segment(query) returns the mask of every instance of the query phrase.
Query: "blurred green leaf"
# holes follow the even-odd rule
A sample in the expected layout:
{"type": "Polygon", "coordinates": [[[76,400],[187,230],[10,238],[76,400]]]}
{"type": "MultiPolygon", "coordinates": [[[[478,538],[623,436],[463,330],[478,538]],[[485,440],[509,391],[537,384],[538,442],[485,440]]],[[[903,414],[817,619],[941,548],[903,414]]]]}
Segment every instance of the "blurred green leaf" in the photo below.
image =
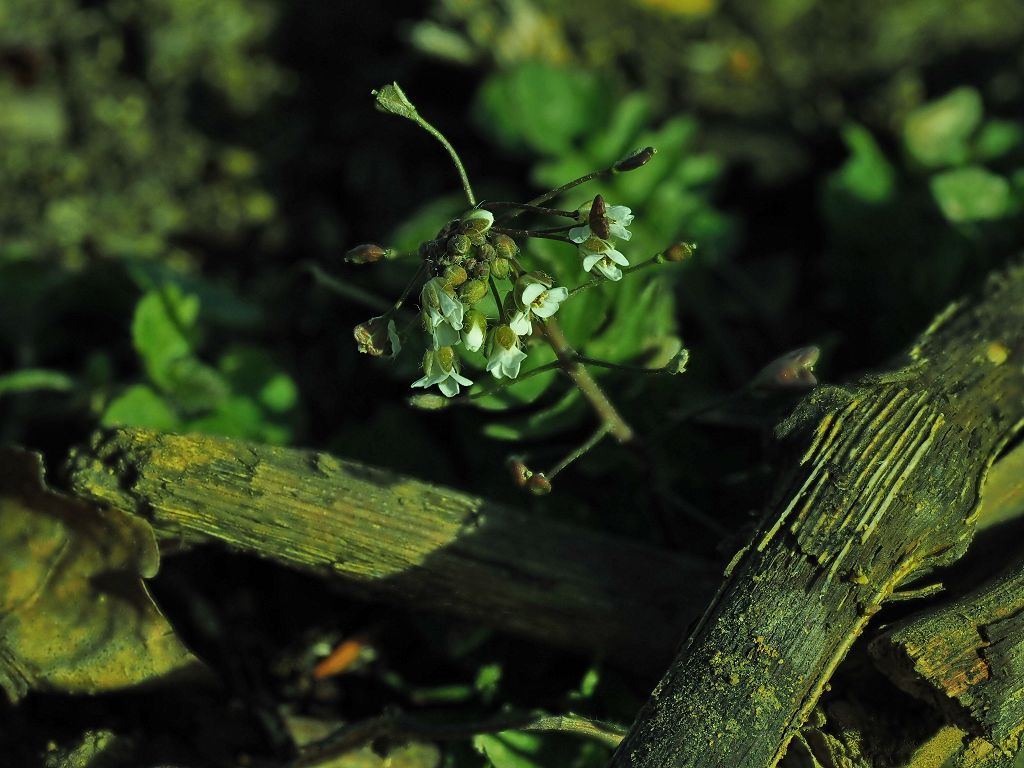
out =
{"type": "Polygon", "coordinates": [[[533,60],[496,74],[486,80],[477,97],[477,119],[487,132],[507,147],[515,149],[528,149],[545,154],[558,154],[568,150],[576,139],[606,121],[611,106],[604,86],[594,74],[583,70],[559,67],[533,60]]]}
{"type": "Polygon", "coordinates": [[[1003,120],[988,120],[979,132],[974,144],[976,157],[980,160],[985,161],[998,160],[1024,145],[1024,125],[1018,122],[1003,120]]]}
{"type": "Polygon", "coordinates": [[[1006,179],[979,166],[969,166],[948,171],[934,176],[931,180],[932,193],[944,216],[953,223],[964,223],[997,219],[1006,215],[1011,200],[1009,184],[1006,179]]]}
{"type": "Polygon", "coordinates": [[[839,170],[830,176],[827,182],[833,193],[841,192],[865,203],[878,204],[886,202],[892,198],[895,188],[895,171],[869,131],[861,125],[851,124],[844,128],[842,132],[843,138],[851,154],[839,170]]]}
{"type": "Polygon", "coordinates": [[[537,759],[542,747],[542,739],[539,735],[517,731],[505,731],[497,734],[482,734],[473,738],[474,747],[485,756],[495,768],[545,768],[544,764],[537,759]]]}
{"type": "Polygon", "coordinates": [[[4,136],[6,141],[35,141],[56,142],[61,140],[66,130],[66,119],[60,98],[57,93],[41,90],[24,91],[11,89],[0,81],[0,135],[4,136]]]}
{"type": "Polygon", "coordinates": [[[908,115],[904,125],[903,138],[908,151],[912,157],[924,166],[935,167],[960,164],[969,158],[969,138],[981,122],[983,115],[983,106],[980,94],[974,88],[962,87],[950,92],[941,98],[916,109],[908,115]]]}
{"type": "Polygon", "coordinates": [[[181,413],[188,415],[210,410],[219,406],[231,392],[227,382],[219,372],[194,357],[188,356],[171,361],[167,367],[168,393],[181,413]]]}
{"type": "Polygon", "coordinates": [[[264,408],[273,413],[285,413],[295,408],[298,400],[298,391],[293,379],[278,368],[269,352],[261,348],[252,346],[237,346],[229,349],[219,360],[218,367],[221,372],[228,380],[233,391],[255,398],[264,408]]]}
{"type": "Polygon", "coordinates": [[[173,387],[172,364],[192,353],[195,325],[199,310],[199,299],[193,295],[185,295],[175,284],[167,284],[160,290],[153,290],[146,293],[137,305],[132,322],[132,337],[135,348],[141,357],[149,377],[162,389],[169,390],[173,387]]]}
{"type": "Polygon", "coordinates": [[[129,387],[108,405],[101,418],[101,424],[105,426],[123,425],[149,428],[162,431],[171,431],[179,427],[180,423],[176,414],[163,398],[147,386],[139,384],[129,387]]]}
{"type": "Polygon", "coordinates": [[[0,396],[6,394],[44,390],[59,391],[68,391],[74,388],[75,384],[74,379],[63,372],[43,369],[23,369],[0,376],[0,396]]]}

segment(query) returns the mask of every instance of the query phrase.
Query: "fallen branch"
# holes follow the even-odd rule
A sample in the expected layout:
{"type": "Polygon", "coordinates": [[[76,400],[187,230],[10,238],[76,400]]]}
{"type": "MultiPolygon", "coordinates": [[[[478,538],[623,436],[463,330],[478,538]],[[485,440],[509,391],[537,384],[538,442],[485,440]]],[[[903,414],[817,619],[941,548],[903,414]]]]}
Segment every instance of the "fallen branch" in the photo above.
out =
{"type": "Polygon", "coordinates": [[[903,369],[865,379],[851,387],[818,387],[780,428],[780,433],[805,440],[805,447],[749,544],[735,558],[724,585],[651,696],[612,761],[614,768],[683,766],[753,768],[776,765],[820,697],[827,680],[880,606],[904,585],[962,556],[973,534],[981,486],[991,462],[1024,421],[1024,264],[991,278],[983,301],[953,305],[935,321],[908,353],[903,369]]]}

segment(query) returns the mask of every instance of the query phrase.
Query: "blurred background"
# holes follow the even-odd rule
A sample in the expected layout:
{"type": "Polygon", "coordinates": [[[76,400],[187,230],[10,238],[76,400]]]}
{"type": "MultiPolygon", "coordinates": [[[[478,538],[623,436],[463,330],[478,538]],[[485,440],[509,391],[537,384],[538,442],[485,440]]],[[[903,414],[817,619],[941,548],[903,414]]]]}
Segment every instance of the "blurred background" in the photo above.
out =
{"type": "MultiPolygon", "coordinates": [[[[748,523],[771,487],[770,428],[794,398],[729,397],[778,354],[812,343],[823,349],[818,378],[837,382],[887,364],[945,304],[977,285],[1024,244],[1024,6],[1017,0],[896,0],[871,4],[849,0],[435,0],[428,2],[326,3],[309,0],[1,0],[0,5],[0,441],[41,450],[53,466],[98,426],[122,424],[319,448],[534,510],[551,517],[727,559],[736,543],[723,535],[748,523]],[[560,477],[554,494],[539,500],[518,494],[503,466],[512,453],[552,462],[593,429],[593,415],[555,376],[537,376],[484,409],[412,410],[405,401],[420,362],[416,339],[395,363],[359,356],[350,329],[391,303],[417,268],[415,256],[357,267],[341,261],[346,248],[372,241],[409,253],[465,207],[453,167],[436,142],[412,124],[374,110],[370,90],[397,80],[422,113],[457,146],[480,198],[522,201],[649,144],[660,152],[643,170],[574,192],[565,202],[576,206],[598,192],[638,214],[628,255],[644,259],[680,239],[698,244],[694,258],[591,293],[562,319],[569,337],[585,354],[623,363],[648,361],[681,342],[691,353],[688,373],[670,377],[602,371],[601,381],[651,448],[670,488],[668,529],[624,512],[655,503],[640,465],[614,445],[602,446],[560,477]],[[336,278],[335,291],[313,278],[311,264],[336,278]],[[684,418],[720,399],[728,404],[684,418]]],[[[569,699],[596,716],[629,721],[649,682],[450,620],[346,601],[314,583],[244,559],[199,553],[168,561],[154,588],[188,639],[227,676],[227,700],[293,701],[358,718],[393,703],[490,709],[504,703],[555,708],[569,699]],[[295,684],[294,659],[315,640],[369,628],[377,640],[363,670],[312,692],[295,684]],[[219,632],[200,632],[202,611],[219,618],[219,632]]],[[[104,717],[133,717],[118,700],[102,702],[70,722],[66,702],[36,698],[18,710],[20,743],[34,745],[104,717]]],[[[261,756],[287,751],[251,706],[226,751],[261,756]]],[[[518,747],[538,765],[602,765],[602,747],[542,743],[518,747]],[[570,749],[563,763],[536,756],[548,749],[570,749]]],[[[417,764],[481,765],[485,759],[469,746],[453,746],[417,764]]],[[[543,243],[529,252],[541,267],[559,257],[543,243]]],[[[207,718],[220,729],[227,704],[207,718]]]]}

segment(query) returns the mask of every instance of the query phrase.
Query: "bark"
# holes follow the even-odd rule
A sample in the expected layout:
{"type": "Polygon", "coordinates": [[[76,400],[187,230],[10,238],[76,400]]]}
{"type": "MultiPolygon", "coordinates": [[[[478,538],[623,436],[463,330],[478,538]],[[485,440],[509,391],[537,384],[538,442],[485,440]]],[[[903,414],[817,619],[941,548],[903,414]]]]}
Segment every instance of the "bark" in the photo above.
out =
{"type": "Polygon", "coordinates": [[[451,612],[552,645],[602,656],[656,676],[664,668],[685,625],[698,617],[718,580],[709,564],[646,545],[547,520],[461,493],[316,452],[264,446],[208,436],[180,436],[120,428],[97,434],[89,445],[74,451],[69,463],[71,488],[77,496],[146,517],[162,541],[189,544],[212,542],[323,575],[356,596],[387,600],[418,608],[451,612]]]}
{"type": "Polygon", "coordinates": [[[973,534],[981,486],[991,462],[1024,421],[1024,264],[990,278],[983,299],[954,305],[940,315],[906,355],[903,367],[889,374],[867,377],[851,387],[819,387],[778,430],[806,444],[749,544],[736,556],[716,597],[647,702],[612,761],[614,768],[683,766],[757,768],[776,765],[819,698],[831,674],[878,609],[900,586],[962,556],[973,534]]]}
{"type": "Polygon", "coordinates": [[[871,650],[882,668],[898,686],[938,706],[951,721],[1007,753],[1017,752],[1024,723],[1024,564],[1018,566],[974,592],[948,605],[890,628],[872,642],[871,650]]]}

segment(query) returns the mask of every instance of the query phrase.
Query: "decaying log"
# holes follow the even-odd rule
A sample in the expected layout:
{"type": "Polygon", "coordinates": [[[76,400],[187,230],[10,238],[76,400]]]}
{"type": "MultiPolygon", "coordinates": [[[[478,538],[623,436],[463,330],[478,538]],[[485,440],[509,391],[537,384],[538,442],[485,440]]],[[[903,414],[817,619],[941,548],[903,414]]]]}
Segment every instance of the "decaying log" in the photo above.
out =
{"type": "Polygon", "coordinates": [[[1018,751],[1024,724],[1024,564],[1018,566],[976,591],[943,607],[889,628],[871,643],[871,651],[891,679],[902,688],[938,706],[951,721],[1009,753],[1018,751]]]}
{"type": "Polygon", "coordinates": [[[961,556],[972,536],[981,485],[991,462],[1024,421],[1024,267],[1021,263],[990,279],[983,300],[953,305],[937,319],[907,354],[904,367],[889,374],[865,378],[853,387],[820,387],[807,397],[779,431],[807,444],[750,543],[737,555],[717,596],[652,694],[612,761],[615,768],[685,766],[747,768],[774,766],[818,700],[829,677],[882,603],[903,585],[961,556]]]}
{"type": "Polygon", "coordinates": [[[160,539],[186,543],[218,542],[234,549],[325,575],[357,596],[389,600],[424,609],[448,611],[557,646],[600,655],[655,675],[664,668],[685,625],[699,616],[718,579],[708,564],[653,547],[548,520],[454,491],[316,452],[264,446],[208,436],[180,436],[120,428],[97,434],[89,445],[75,451],[69,461],[70,485],[77,496],[143,516],[152,523],[160,539]]]}

